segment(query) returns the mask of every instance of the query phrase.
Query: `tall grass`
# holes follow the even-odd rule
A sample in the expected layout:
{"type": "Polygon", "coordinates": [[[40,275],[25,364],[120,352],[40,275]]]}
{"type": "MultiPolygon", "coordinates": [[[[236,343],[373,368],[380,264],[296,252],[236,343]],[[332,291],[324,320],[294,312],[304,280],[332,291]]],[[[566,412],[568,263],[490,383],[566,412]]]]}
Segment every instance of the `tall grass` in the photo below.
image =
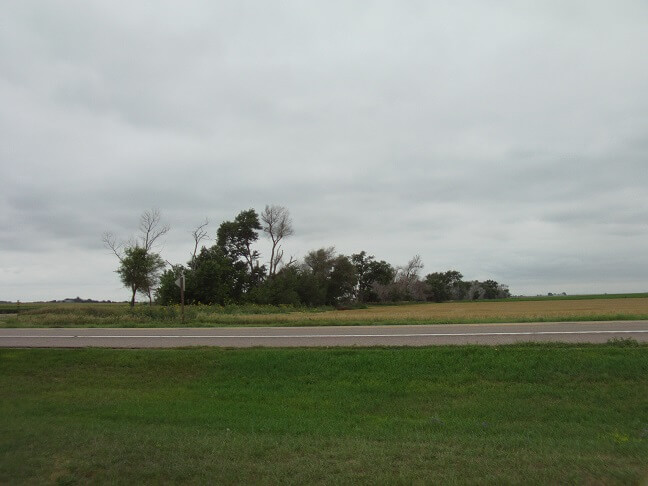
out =
{"type": "MultiPolygon", "coordinates": [[[[78,327],[82,326],[93,327],[131,327],[172,326],[181,324],[182,310],[180,305],[165,306],[140,304],[132,308],[126,304],[45,304],[22,308],[16,316],[0,315],[0,327],[78,327]]],[[[247,319],[272,322],[294,312],[305,316],[331,310],[330,307],[309,308],[284,305],[274,306],[268,305],[247,304],[243,305],[185,305],[184,310],[185,324],[204,325],[223,324],[240,322],[244,324],[247,319]],[[270,319],[264,318],[270,315],[270,319]]]]}

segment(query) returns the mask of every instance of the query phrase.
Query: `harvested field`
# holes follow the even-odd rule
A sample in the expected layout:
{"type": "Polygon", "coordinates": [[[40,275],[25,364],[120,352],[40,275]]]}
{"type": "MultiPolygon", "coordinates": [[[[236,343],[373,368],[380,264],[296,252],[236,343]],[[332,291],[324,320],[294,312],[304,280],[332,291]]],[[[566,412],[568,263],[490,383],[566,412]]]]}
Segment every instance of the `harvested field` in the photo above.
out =
{"type": "Polygon", "coordinates": [[[648,319],[648,298],[629,299],[555,300],[538,301],[470,302],[429,303],[387,306],[372,306],[366,309],[312,313],[303,313],[299,312],[281,315],[264,314],[228,316],[198,313],[197,321],[220,323],[259,324],[289,324],[302,323],[306,325],[330,325],[420,323],[530,322],[534,321],[601,320],[648,319]]]}
{"type": "MultiPolygon", "coordinates": [[[[341,319],[353,319],[357,318],[374,319],[432,319],[443,318],[447,319],[504,318],[543,318],[591,315],[639,314],[648,313],[648,298],[641,299],[625,299],[567,300],[487,302],[460,302],[417,304],[398,306],[377,306],[367,309],[338,312],[341,319]]],[[[323,317],[326,313],[314,315],[314,320],[323,317]]]]}

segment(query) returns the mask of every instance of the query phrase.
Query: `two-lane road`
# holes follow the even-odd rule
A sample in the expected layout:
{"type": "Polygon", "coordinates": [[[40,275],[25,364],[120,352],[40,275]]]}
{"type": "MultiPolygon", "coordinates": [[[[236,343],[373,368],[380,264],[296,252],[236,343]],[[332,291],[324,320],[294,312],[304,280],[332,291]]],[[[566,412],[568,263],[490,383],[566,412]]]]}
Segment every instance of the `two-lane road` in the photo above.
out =
{"type": "Polygon", "coordinates": [[[625,339],[629,338],[648,343],[648,321],[608,321],[604,322],[586,322],[432,325],[372,326],[282,327],[183,328],[94,328],[0,329],[0,347],[51,347],[60,348],[93,347],[124,348],[157,348],[195,346],[235,347],[319,347],[342,346],[422,346],[456,344],[475,344],[490,345],[531,342],[603,343],[611,339],[625,339]]]}

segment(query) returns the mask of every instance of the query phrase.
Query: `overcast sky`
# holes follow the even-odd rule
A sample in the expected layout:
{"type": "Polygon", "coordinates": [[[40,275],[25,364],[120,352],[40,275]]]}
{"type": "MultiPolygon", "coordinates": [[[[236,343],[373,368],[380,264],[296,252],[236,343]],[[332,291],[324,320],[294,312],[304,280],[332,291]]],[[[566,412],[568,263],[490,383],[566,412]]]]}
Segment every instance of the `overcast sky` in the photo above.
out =
{"type": "MultiPolygon", "coordinates": [[[[109,229],[124,239],[135,233],[141,212],[158,207],[171,229],[159,250],[168,261],[187,262],[192,245],[190,231],[207,216],[213,236],[219,224],[245,209],[275,204],[287,206],[294,220],[295,236],[284,242],[286,254],[301,258],[309,250],[333,244],[340,253],[367,252],[398,266],[420,253],[427,272],[457,269],[469,280],[491,278],[509,285],[513,294],[648,291],[648,1],[633,1],[325,1],[45,1],[21,0],[0,5],[0,300],[46,300],[73,297],[126,300],[129,295],[114,272],[118,260],[102,247],[101,234],[109,229]]],[[[267,242],[258,245],[267,259],[267,242]]]]}

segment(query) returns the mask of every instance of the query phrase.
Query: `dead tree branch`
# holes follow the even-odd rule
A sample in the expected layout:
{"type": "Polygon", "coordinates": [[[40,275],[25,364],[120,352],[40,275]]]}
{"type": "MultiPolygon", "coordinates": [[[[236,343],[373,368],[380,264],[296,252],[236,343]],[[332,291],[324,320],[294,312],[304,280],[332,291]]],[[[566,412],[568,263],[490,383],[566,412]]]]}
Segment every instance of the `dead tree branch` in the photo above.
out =
{"type": "Polygon", "coordinates": [[[152,209],[144,212],[141,217],[139,226],[140,232],[140,239],[143,247],[149,252],[157,240],[168,232],[170,228],[169,225],[164,225],[160,226],[161,222],[161,217],[159,209],[152,209]]]}
{"type": "Polygon", "coordinates": [[[207,231],[205,229],[209,223],[209,221],[206,217],[204,222],[196,227],[192,232],[192,236],[194,240],[195,246],[194,244],[194,249],[191,258],[193,262],[195,260],[199,244],[202,241],[209,238],[207,231]]]}

